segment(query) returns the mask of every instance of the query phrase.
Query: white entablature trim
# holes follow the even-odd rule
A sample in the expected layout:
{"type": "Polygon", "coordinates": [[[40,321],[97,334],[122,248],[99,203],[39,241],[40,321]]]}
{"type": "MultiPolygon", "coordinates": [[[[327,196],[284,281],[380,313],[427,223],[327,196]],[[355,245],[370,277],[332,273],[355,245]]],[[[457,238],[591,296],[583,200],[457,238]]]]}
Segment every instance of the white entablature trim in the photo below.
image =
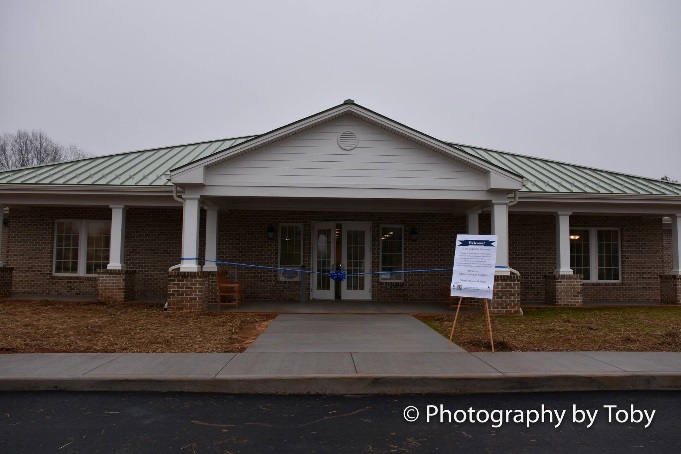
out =
{"type": "Polygon", "coordinates": [[[317,188],[295,187],[288,188],[272,187],[200,186],[186,186],[185,194],[214,197],[267,197],[284,199],[289,198],[295,198],[332,199],[340,197],[347,199],[393,199],[416,200],[468,200],[487,201],[493,198],[500,200],[506,200],[506,194],[492,194],[488,191],[477,190],[465,191],[455,191],[424,189],[361,188],[317,188]]]}

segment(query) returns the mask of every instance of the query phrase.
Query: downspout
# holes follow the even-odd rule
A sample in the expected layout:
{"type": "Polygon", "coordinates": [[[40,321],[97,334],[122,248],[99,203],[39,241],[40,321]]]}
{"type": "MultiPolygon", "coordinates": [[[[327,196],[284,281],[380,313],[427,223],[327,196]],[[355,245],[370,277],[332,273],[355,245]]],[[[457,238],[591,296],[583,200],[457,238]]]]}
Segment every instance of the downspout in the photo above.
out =
{"type": "MultiPolygon", "coordinates": [[[[178,196],[177,193],[177,187],[174,183],[173,185],[173,198],[177,201],[183,204],[184,204],[184,199],[178,196]]],[[[517,190],[516,192],[516,198],[517,196],[517,190]]]]}
{"type": "MultiPolygon", "coordinates": [[[[513,199],[512,201],[508,203],[508,207],[510,207],[518,203],[519,199],[518,198],[518,190],[514,191],[513,199]]],[[[518,276],[520,276],[520,273],[516,270],[510,267],[508,267],[509,271],[517,275],[518,276]]]]}
{"type": "MultiPolygon", "coordinates": [[[[173,188],[172,195],[174,199],[184,205],[184,199],[177,195],[177,186],[173,183],[173,188]]],[[[178,264],[178,265],[171,266],[168,270],[169,272],[180,268],[182,264],[178,264]]]]}

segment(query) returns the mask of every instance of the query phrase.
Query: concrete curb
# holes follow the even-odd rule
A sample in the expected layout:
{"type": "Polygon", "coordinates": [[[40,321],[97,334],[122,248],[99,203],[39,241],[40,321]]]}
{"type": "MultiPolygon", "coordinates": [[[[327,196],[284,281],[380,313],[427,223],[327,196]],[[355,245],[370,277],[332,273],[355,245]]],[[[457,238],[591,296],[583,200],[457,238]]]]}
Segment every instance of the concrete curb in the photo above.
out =
{"type": "Polygon", "coordinates": [[[421,394],[459,394],[543,392],[663,390],[681,391],[681,373],[606,373],[588,375],[580,374],[514,374],[499,376],[357,376],[298,376],[262,377],[254,376],[193,378],[181,377],[174,378],[162,377],[83,377],[56,379],[26,378],[0,378],[0,391],[8,392],[13,391],[140,392],[195,392],[245,394],[421,394]]]}

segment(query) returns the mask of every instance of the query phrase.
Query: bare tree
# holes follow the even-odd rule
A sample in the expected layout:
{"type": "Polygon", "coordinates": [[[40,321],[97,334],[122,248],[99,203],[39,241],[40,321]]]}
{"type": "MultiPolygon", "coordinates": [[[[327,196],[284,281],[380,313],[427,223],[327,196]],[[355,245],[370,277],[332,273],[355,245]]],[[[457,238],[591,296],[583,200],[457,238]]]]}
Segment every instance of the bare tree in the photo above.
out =
{"type": "Polygon", "coordinates": [[[73,144],[66,146],[57,143],[50,138],[41,130],[35,130],[29,131],[19,129],[15,134],[3,134],[0,138],[0,170],[27,167],[69,160],[81,159],[89,156],[73,144]]]}

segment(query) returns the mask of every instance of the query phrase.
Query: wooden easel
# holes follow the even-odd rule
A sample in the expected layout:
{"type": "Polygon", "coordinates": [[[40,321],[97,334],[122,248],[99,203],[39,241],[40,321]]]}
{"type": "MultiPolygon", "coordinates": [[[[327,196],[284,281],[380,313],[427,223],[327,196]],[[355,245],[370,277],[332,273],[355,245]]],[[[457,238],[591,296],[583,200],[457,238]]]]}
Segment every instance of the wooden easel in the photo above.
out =
{"type": "MultiPolygon", "coordinates": [[[[487,322],[488,329],[490,338],[492,352],[494,352],[494,348],[492,331],[491,322],[488,305],[488,299],[484,298],[484,305],[487,322]]],[[[449,340],[448,348],[450,348],[452,342],[454,331],[456,324],[463,297],[459,297],[457,308],[452,327],[450,335],[449,340]]]]}

